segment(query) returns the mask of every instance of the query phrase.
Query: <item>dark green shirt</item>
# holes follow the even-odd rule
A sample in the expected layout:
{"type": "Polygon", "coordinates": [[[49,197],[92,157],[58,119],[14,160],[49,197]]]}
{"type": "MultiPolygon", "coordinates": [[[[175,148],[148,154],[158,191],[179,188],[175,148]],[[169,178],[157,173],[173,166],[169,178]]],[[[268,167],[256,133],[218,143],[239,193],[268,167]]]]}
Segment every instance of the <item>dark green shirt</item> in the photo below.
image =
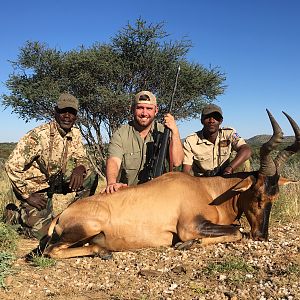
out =
{"type": "Polygon", "coordinates": [[[125,183],[129,185],[135,185],[147,181],[149,175],[149,171],[147,167],[147,164],[153,155],[154,136],[163,133],[164,127],[161,123],[157,123],[157,129],[155,129],[154,123],[145,139],[142,139],[139,133],[134,127],[132,121],[127,124],[120,127],[115,131],[110,141],[108,151],[108,157],[116,157],[120,158],[122,162],[119,177],[119,182],[125,183]]]}

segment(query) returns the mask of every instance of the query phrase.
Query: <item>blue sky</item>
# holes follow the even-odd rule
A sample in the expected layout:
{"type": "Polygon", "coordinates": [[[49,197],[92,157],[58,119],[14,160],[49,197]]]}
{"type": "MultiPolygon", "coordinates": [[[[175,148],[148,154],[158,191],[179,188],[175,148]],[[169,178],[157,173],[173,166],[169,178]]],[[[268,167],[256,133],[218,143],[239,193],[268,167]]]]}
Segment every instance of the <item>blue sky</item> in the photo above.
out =
{"type": "MultiPolygon", "coordinates": [[[[222,107],[224,114],[223,126],[233,126],[242,137],[249,138],[255,135],[272,133],[265,109],[269,109],[280,124],[286,135],[291,135],[292,131],[281,111],[284,110],[300,123],[300,10],[300,1],[296,0],[170,0],[161,1],[115,0],[106,1],[88,0],[84,1],[74,0],[9,0],[0,3],[0,94],[9,93],[4,84],[13,70],[8,60],[16,60],[20,48],[28,40],[44,42],[53,47],[64,51],[77,48],[81,45],[89,46],[96,42],[107,42],[123,27],[129,22],[133,23],[139,17],[153,23],[164,21],[166,30],[173,40],[188,37],[194,45],[188,55],[189,60],[206,66],[217,66],[227,75],[225,94],[217,98],[215,103],[222,107]]],[[[0,105],[0,123],[1,127],[0,142],[16,142],[29,130],[37,125],[34,121],[27,123],[0,105]]],[[[200,129],[201,125],[199,119],[188,122],[178,123],[182,137],[200,129]]]]}

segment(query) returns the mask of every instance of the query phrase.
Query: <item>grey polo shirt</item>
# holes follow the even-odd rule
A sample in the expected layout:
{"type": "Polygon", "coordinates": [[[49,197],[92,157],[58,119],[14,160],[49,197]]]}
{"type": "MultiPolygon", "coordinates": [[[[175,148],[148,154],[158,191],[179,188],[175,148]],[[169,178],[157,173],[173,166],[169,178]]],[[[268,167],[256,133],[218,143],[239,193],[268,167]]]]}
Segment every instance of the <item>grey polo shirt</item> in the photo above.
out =
{"type": "Polygon", "coordinates": [[[129,185],[135,185],[139,183],[147,181],[149,174],[146,166],[148,161],[153,155],[154,136],[157,134],[162,134],[164,130],[164,125],[157,123],[157,130],[154,129],[154,123],[145,139],[142,138],[139,133],[134,127],[132,121],[127,124],[120,126],[114,133],[110,141],[108,151],[108,157],[117,157],[122,160],[119,178],[119,182],[125,183],[129,185]]]}

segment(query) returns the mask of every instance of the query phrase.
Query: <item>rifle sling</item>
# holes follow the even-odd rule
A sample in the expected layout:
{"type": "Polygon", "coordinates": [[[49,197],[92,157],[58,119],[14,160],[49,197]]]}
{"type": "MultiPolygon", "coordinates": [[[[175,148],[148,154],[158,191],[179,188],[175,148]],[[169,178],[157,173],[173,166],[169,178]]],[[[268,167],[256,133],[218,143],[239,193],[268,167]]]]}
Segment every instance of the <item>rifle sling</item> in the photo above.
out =
{"type": "Polygon", "coordinates": [[[49,148],[48,164],[47,167],[47,175],[50,176],[51,167],[50,166],[51,158],[52,160],[53,145],[55,132],[54,131],[54,122],[51,122],[50,125],[50,131],[49,148]]]}
{"type": "MultiPolygon", "coordinates": [[[[50,132],[49,151],[48,162],[47,171],[47,175],[50,176],[51,168],[50,164],[52,157],[54,140],[55,132],[55,127],[54,129],[55,124],[56,123],[52,122],[50,124],[50,132]]],[[[68,144],[71,139],[72,138],[67,137],[65,146],[63,150],[63,153],[61,163],[61,170],[63,174],[66,172],[66,168],[68,151],[68,144]]]]}

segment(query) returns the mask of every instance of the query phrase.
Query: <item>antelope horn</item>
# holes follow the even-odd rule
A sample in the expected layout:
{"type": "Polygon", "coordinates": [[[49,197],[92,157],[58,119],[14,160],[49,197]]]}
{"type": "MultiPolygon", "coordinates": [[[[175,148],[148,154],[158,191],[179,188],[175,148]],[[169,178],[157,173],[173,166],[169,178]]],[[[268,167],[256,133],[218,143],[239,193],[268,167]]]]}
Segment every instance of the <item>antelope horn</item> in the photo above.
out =
{"type": "Polygon", "coordinates": [[[298,125],[297,124],[287,113],[283,112],[283,113],[287,118],[292,127],[295,134],[295,142],[291,145],[286,147],[286,148],[279,152],[277,156],[274,161],[277,168],[277,171],[279,175],[285,163],[288,159],[288,158],[299,151],[300,151],[300,130],[298,125]]]}
{"type": "Polygon", "coordinates": [[[279,125],[272,115],[268,109],[265,110],[267,111],[273,130],[273,134],[269,141],[263,144],[260,149],[260,166],[259,173],[263,175],[271,176],[276,174],[276,166],[270,154],[282,141],[283,139],[283,133],[279,125]]]}

